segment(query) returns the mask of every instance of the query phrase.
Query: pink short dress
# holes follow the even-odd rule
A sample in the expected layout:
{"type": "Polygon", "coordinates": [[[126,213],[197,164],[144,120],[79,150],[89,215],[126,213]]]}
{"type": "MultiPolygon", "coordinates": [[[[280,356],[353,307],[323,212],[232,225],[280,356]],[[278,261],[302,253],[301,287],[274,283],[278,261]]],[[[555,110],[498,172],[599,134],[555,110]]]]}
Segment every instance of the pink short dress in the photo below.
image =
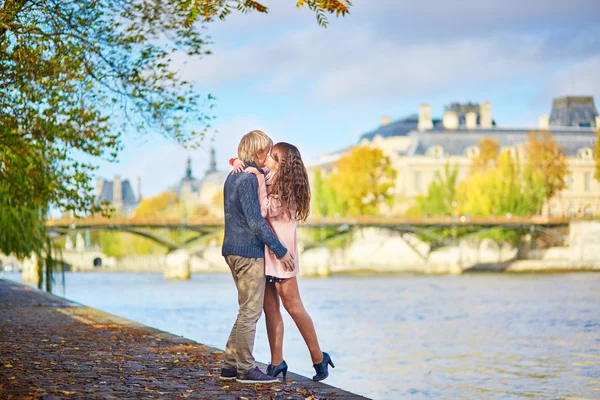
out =
{"type": "Polygon", "coordinates": [[[267,275],[269,281],[276,281],[293,277],[299,274],[299,260],[297,242],[297,222],[293,217],[294,211],[290,212],[278,199],[268,196],[269,190],[275,174],[265,168],[266,175],[260,174],[257,175],[259,185],[258,194],[261,207],[261,212],[273,230],[275,234],[280,241],[294,257],[295,263],[295,267],[293,271],[287,271],[271,250],[265,246],[265,275],[267,275]],[[269,276],[276,279],[269,279],[269,276]]]}

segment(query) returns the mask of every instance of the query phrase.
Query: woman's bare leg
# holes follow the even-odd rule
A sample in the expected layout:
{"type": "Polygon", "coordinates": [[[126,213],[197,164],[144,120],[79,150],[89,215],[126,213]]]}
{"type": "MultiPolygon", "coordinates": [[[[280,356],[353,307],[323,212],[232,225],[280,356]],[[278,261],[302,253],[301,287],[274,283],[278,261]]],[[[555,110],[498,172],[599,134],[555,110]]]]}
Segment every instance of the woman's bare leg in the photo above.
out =
{"type": "Polygon", "coordinates": [[[274,283],[267,283],[265,289],[264,305],[263,307],[265,314],[266,326],[271,354],[271,365],[280,365],[283,361],[283,346],[284,326],[280,308],[279,296],[274,283]]]}
{"type": "Polygon", "coordinates": [[[296,277],[294,277],[275,284],[278,293],[286,310],[293,319],[306,343],[312,358],[313,364],[317,364],[323,361],[323,354],[320,348],[312,319],[304,307],[301,300],[296,277]]]}

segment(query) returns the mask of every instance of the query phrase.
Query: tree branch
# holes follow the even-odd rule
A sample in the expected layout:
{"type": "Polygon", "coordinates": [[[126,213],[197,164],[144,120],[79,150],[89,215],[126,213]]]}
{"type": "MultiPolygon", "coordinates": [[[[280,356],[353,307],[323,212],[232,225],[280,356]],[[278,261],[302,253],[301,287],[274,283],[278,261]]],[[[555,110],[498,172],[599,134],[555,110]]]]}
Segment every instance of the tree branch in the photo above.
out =
{"type": "Polygon", "coordinates": [[[24,6],[29,0],[6,0],[4,6],[0,12],[0,42],[5,38],[6,31],[9,30],[10,24],[14,21],[18,14],[24,6]]]}

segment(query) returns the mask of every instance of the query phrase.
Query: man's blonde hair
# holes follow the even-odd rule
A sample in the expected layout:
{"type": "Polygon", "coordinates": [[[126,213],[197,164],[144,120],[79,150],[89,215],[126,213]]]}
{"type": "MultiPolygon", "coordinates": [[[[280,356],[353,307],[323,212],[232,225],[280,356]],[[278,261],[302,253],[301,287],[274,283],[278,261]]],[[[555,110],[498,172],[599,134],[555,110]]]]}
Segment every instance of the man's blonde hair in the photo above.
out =
{"type": "Polygon", "coordinates": [[[238,155],[239,159],[245,162],[254,162],[257,155],[271,148],[273,145],[272,139],[263,132],[259,130],[253,130],[244,135],[241,140],[238,147],[238,155]]]}

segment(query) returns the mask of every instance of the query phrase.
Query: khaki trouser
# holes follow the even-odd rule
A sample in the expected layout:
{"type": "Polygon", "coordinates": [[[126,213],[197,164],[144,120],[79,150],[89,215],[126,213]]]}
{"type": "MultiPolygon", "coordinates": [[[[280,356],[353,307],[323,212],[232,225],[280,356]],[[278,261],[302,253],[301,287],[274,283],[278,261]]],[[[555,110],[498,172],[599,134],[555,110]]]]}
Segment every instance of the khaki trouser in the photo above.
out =
{"type": "Polygon", "coordinates": [[[238,291],[238,297],[239,311],[225,348],[224,363],[227,368],[237,367],[239,373],[246,373],[255,368],[255,360],[253,356],[253,350],[257,323],[261,315],[263,307],[266,280],[265,275],[264,258],[247,258],[239,256],[230,255],[224,257],[231,270],[234,282],[238,291]]]}

